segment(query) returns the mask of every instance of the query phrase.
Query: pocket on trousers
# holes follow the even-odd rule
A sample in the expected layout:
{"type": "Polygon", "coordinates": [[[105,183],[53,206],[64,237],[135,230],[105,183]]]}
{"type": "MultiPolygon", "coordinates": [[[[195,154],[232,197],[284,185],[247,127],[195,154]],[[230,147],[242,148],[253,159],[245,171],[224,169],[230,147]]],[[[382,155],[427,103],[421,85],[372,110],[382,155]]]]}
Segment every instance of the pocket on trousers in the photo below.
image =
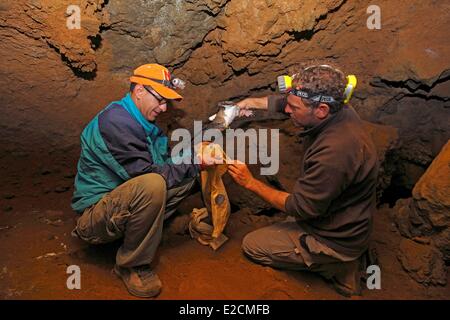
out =
{"type": "Polygon", "coordinates": [[[110,218],[108,219],[106,228],[109,236],[116,238],[122,237],[125,231],[128,220],[130,218],[131,214],[128,210],[122,210],[112,214],[110,218]]]}

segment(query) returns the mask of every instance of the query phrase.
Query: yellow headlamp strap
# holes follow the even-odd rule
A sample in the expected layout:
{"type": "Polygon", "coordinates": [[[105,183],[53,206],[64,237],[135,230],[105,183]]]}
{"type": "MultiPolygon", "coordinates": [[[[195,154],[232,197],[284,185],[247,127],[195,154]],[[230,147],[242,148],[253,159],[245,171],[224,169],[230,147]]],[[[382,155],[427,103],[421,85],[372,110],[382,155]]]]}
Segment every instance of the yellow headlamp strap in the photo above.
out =
{"type": "Polygon", "coordinates": [[[355,75],[349,75],[345,78],[347,78],[347,84],[344,93],[345,98],[344,103],[345,104],[347,104],[349,102],[352,95],[357,84],[357,79],[355,75]]]}

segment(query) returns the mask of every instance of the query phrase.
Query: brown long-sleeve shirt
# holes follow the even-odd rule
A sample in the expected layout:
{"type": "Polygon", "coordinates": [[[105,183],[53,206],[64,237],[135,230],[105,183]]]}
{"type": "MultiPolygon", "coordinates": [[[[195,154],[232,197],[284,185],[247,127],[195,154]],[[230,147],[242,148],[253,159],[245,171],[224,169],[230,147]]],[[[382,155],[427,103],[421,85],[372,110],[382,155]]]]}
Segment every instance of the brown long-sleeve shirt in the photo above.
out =
{"type": "MultiPolygon", "coordinates": [[[[376,185],[378,170],[377,152],[371,138],[365,131],[361,120],[352,107],[346,105],[344,109],[332,115],[317,126],[313,128],[300,133],[304,138],[306,149],[303,161],[300,167],[300,175],[291,193],[286,200],[285,207],[288,214],[295,216],[298,223],[306,232],[338,253],[346,256],[355,258],[362,254],[367,248],[372,228],[372,218],[376,207],[376,185]]],[[[287,101],[280,96],[270,96],[269,101],[269,111],[282,111],[287,101]]]]}

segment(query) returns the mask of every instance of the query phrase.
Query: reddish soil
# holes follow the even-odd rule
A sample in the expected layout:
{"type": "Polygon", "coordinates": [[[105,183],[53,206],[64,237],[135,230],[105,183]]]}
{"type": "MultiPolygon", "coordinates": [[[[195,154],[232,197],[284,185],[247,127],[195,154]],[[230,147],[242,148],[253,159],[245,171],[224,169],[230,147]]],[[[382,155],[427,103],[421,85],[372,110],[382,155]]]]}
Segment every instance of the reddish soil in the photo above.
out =
{"type": "MultiPolygon", "coordinates": [[[[78,216],[69,207],[71,192],[56,188],[59,192],[44,190],[40,186],[32,188],[34,192],[4,196],[2,202],[3,213],[0,223],[0,299],[132,299],[119,279],[111,273],[119,243],[99,246],[92,246],[72,237],[70,233],[78,216]],[[70,290],[66,288],[67,266],[75,264],[81,267],[81,290],[70,290]],[[56,256],[37,258],[49,253],[56,253],[56,256]]],[[[190,208],[201,205],[198,194],[190,197],[180,209],[179,215],[166,223],[164,234],[155,265],[164,286],[159,299],[345,299],[334,291],[332,287],[320,277],[306,272],[289,272],[276,270],[251,263],[243,255],[239,247],[244,234],[275,219],[264,216],[253,216],[247,208],[233,213],[225,232],[231,238],[217,253],[191,239],[189,235],[183,232],[183,226],[190,208]]],[[[375,218],[374,242],[377,248],[382,270],[381,290],[363,290],[363,295],[352,299],[449,299],[450,287],[425,287],[412,280],[403,270],[396,257],[396,246],[401,238],[388,218],[388,209],[381,209],[375,218]]],[[[51,180],[54,174],[44,172],[44,179],[51,180]]],[[[72,182],[69,176],[66,181],[72,182]]]]}

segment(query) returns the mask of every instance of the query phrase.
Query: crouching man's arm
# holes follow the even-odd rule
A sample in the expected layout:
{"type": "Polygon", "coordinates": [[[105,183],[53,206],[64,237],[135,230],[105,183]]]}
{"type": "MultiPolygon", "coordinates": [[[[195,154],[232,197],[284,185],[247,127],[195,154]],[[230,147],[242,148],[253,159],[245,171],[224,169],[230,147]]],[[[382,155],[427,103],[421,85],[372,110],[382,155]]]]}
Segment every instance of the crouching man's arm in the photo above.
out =
{"type": "Polygon", "coordinates": [[[273,206],[275,208],[284,212],[286,211],[285,204],[288,197],[289,193],[275,189],[269,186],[253,177],[252,173],[251,173],[246,164],[236,161],[228,165],[228,171],[229,173],[236,183],[253,192],[273,206]]]}
{"type": "Polygon", "coordinates": [[[241,100],[235,104],[243,111],[248,110],[264,110],[270,113],[283,113],[287,103],[286,96],[280,95],[270,95],[263,97],[251,97],[241,100]]]}
{"type": "Polygon", "coordinates": [[[260,97],[258,98],[252,97],[239,101],[239,102],[235,104],[240,108],[243,109],[256,109],[267,110],[268,108],[268,104],[269,100],[268,97],[260,97]]]}

